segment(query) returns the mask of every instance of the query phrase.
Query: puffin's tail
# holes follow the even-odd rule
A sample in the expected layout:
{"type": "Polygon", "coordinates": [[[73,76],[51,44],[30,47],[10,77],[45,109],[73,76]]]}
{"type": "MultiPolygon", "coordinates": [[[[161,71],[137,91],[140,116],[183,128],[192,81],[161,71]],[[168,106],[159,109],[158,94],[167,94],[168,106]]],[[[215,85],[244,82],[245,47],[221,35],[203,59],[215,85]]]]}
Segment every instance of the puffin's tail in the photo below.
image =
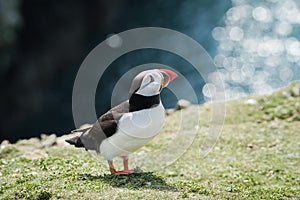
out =
{"type": "Polygon", "coordinates": [[[69,139],[66,139],[65,141],[72,145],[73,145],[78,148],[82,148],[81,147],[85,148],[84,144],[83,144],[81,139],[80,137],[82,134],[91,129],[91,127],[87,127],[87,128],[76,129],[70,132],[72,133],[76,133],[74,132],[80,133],[80,136],[77,136],[73,137],[69,139]]]}
{"type": "Polygon", "coordinates": [[[84,147],[84,146],[80,138],[80,136],[75,136],[75,137],[68,139],[64,140],[70,144],[75,146],[76,147],[81,148],[79,147],[84,147]]]}

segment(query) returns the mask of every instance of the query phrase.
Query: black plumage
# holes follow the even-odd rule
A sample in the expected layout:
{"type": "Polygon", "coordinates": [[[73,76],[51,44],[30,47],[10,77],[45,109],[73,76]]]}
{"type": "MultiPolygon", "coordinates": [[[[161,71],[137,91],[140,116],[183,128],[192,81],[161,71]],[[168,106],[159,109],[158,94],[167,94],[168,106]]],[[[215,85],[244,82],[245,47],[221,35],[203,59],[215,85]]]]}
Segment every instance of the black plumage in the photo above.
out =
{"type": "Polygon", "coordinates": [[[87,150],[95,150],[99,153],[99,147],[102,141],[108,137],[110,137],[117,132],[118,122],[125,113],[137,111],[154,107],[160,104],[160,95],[156,95],[148,97],[137,94],[132,94],[129,100],[125,101],[118,105],[114,107],[99,117],[99,119],[95,122],[91,128],[83,129],[79,129],[72,132],[82,132],[81,136],[77,136],[66,140],[66,142],[70,143],[76,147],[83,147],[87,150]]]}

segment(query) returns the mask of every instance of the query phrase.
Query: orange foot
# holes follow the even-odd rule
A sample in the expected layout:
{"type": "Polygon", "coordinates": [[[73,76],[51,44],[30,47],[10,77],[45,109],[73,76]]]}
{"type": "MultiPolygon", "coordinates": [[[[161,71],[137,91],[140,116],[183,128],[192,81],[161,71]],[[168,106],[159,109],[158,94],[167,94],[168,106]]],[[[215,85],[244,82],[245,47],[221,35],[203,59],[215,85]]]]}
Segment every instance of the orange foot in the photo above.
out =
{"type": "Polygon", "coordinates": [[[135,173],[135,171],[133,170],[120,170],[122,171],[117,171],[113,172],[114,174],[119,175],[127,175],[135,173]]]}

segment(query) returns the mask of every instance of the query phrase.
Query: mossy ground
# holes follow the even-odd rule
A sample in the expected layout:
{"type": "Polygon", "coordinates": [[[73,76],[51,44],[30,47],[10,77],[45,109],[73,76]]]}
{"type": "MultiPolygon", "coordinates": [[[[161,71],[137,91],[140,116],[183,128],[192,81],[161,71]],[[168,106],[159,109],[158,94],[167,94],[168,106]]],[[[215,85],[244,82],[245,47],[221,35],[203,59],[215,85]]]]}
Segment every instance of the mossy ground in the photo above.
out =
{"type": "MultiPolygon", "coordinates": [[[[20,148],[16,148],[16,145],[26,145],[26,141],[10,146],[1,149],[0,158],[0,199],[185,199],[300,199],[300,96],[293,95],[293,88],[300,87],[300,83],[295,83],[290,86],[271,95],[251,97],[232,101],[226,103],[227,116],[222,133],[213,150],[204,158],[199,158],[199,150],[210,124],[211,105],[194,106],[182,111],[192,116],[196,111],[201,113],[200,128],[193,143],[185,153],[173,164],[161,170],[155,171],[146,171],[127,176],[117,176],[109,174],[106,161],[102,159],[97,159],[89,153],[79,149],[55,147],[43,149],[44,156],[31,159],[26,157],[20,148]],[[255,99],[258,103],[254,105],[246,105],[245,101],[250,98],[255,99]]],[[[173,137],[173,133],[182,114],[178,111],[168,116],[165,126],[160,134],[154,140],[141,150],[146,152],[167,145],[173,137]]],[[[192,123],[182,127],[183,129],[194,130],[192,123]]],[[[138,163],[130,163],[131,166],[137,166],[143,169],[138,163]]]]}

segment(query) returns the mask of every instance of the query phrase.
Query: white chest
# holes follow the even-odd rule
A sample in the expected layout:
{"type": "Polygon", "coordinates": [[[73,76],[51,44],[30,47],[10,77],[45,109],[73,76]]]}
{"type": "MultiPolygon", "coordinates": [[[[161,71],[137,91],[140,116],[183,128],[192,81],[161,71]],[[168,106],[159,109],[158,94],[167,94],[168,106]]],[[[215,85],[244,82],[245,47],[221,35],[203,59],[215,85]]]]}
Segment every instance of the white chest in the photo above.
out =
{"type": "Polygon", "coordinates": [[[117,156],[127,155],[135,151],[143,146],[157,135],[160,130],[163,126],[165,119],[165,111],[161,103],[159,105],[153,108],[143,110],[124,114],[120,120],[118,125],[118,129],[116,133],[112,136],[106,139],[101,143],[100,148],[100,153],[107,159],[111,159],[117,156]]]}

